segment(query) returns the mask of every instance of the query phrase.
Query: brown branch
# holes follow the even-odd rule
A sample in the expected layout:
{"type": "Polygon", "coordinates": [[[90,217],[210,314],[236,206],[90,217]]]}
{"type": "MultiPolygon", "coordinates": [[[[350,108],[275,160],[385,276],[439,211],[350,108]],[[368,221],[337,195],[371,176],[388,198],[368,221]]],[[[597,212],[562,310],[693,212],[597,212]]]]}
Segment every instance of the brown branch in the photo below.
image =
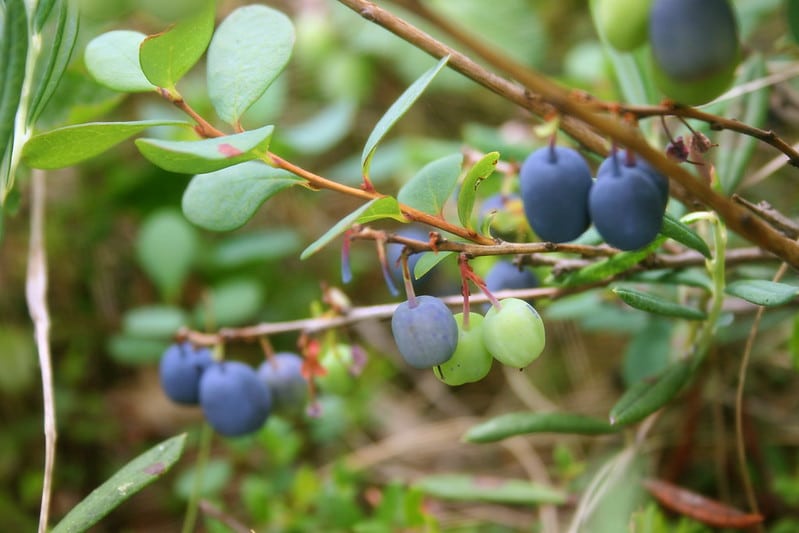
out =
{"type": "Polygon", "coordinates": [[[795,222],[772,207],[768,202],[764,201],[755,204],[736,194],[732,196],[733,201],[739,203],[752,212],[788,236],[794,239],[799,238],[799,225],[795,222]]]}
{"type": "Polygon", "coordinates": [[[716,211],[730,229],[752,242],[776,254],[794,267],[799,267],[799,245],[727,198],[715,193],[710,186],[697,180],[692,174],[649,145],[638,130],[620,121],[595,113],[593,107],[575,99],[571,91],[558,85],[531,69],[515,72],[514,76],[524,87],[519,86],[488,71],[464,55],[456,51],[367,0],[338,0],[343,4],[358,13],[364,18],[381,26],[436,58],[450,55],[448,66],[511,101],[532,110],[530,103],[540,98],[553,106],[564,115],[578,119],[645,158],[655,167],[708,207],[716,211]]]}

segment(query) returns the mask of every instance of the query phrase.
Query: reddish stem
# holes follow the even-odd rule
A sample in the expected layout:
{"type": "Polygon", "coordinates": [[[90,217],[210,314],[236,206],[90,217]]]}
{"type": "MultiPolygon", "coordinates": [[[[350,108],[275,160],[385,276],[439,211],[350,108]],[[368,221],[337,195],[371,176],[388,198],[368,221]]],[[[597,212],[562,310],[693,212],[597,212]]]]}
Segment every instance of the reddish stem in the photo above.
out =
{"type": "Polygon", "coordinates": [[[410,272],[408,264],[408,248],[402,250],[401,261],[404,285],[409,308],[414,308],[418,305],[410,275],[410,272]]]}

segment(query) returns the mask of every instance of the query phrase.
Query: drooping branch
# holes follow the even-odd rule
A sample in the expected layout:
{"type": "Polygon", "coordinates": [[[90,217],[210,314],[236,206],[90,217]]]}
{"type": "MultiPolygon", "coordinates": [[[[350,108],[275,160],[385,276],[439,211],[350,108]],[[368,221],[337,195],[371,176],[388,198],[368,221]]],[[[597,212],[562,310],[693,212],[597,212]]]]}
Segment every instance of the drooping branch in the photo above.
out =
{"type": "MultiPolygon", "coordinates": [[[[570,90],[560,86],[531,69],[515,72],[514,76],[521,85],[511,82],[492,73],[463,54],[456,51],[372,2],[365,0],[338,0],[343,4],[373,23],[377,24],[436,58],[450,55],[448,66],[507,99],[531,111],[540,113],[539,100],[548,103],[566,117],[577,119],[605,135],[617,143],[639,154],[702,203],[717,212],[731,230],[783,259],[795,268],[799,268],[799,244],[779,232],[741,206],[718,194],[707,184],[698,180],[684,168],[667,158],[658,150],[650,146],[638,130],[623,122],[596,112],[593,106],[575,98],[570,90]]],[[[584,144],[584,139],[574,136],[584,144]]],[[[596,152],[603,153],[604,147],[596,152]]]]}

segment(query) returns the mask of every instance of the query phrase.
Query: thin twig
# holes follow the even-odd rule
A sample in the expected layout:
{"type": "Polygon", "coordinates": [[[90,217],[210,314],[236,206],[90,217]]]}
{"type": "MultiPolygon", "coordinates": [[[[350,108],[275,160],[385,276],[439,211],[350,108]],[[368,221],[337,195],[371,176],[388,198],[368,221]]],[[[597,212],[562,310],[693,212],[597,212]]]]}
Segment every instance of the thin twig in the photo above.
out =
{"type": "Polygon", "coordinates": [[[244,525],[232,516],[226,513],[220,508],[213,503],[207,500],[201,500],[199,503],[199,508],[204,515],[217,520],[226,526],[232,531],[236,533],[251,533],[253,530],[244,525]]]}
{"type": "Polygon", "coordinates": [[[750,202],[739,195],[733,194],[732,199],[757,215],[764,220],[790,237],[795,239],[799,237],[799,225],[791,219],[781,213],[774,208],[767,202],[763,201],[757,204],[750,202]]]}
{"type": "Polygon", "coordinates": [[[50,318],[47,302],[47,293],[48,275],[44,233],[46,200],[46,177],[43,170],[33,169],[31,176],[31,223],[26,284],[26,295],[29,312],[35,328],[35,339],[39,360],[42,382],[44,418],[45,452],[45,463],[39,524],[39,533],[45,533],[47,528],[52,491],[56,444],[57,439],[50,344],[49,340],[50,318]]]}
{"type": "MultiPolygon", "coordinates": [[[[754,344],[762,317],[765,311],[765,306],[760,306],[756,314],[747,339],[739,369],[735,400],[735,427],[737,455],[740,473],[749,508],[752,513],[759,514],[759,507],[747,465],[745,443],[743,431],[743,410],[744,390],[746,375],[754,344]]],[[[773,277],[772,281],[777,282],[784,276],[788,268],[787,264],[783,263],[773,277]]],[[[758,525],[758,530],[763,531],[762,525],[758,525]]]]}
{"type": "MultiPolygon", "coordinates": [[[[794,267],[799,267],[799,245],[727,198],[715,192],[709,185],[698,180],[687,170],[669,159],[661,151],[650,146],[639,130],[622,121],[597,113],[595,107],[576,98],[573,92],[558,85],[531,69],[525,69],[514,73],[514,77],[521,83],[523,88],[488,71],[474,61],[371,2],[366,0],[338,0],[343,4],[367,19],[381,26],[436,58],[450,56],[448,66],[511,101],[532,110],[531,102],[541,99],[554,107],[565,116],[576,118],[641,156],[698,200],[719,214],[729,228],[750,241],[774,253],[794,267]]],[[[602,147],[596,153],[606,153],[606,148],[602,147]]],[[[696,116],[702,112],[688,112],[696,116]]],[[[774,135],[768,132],[767,137],[774,135]]]]}

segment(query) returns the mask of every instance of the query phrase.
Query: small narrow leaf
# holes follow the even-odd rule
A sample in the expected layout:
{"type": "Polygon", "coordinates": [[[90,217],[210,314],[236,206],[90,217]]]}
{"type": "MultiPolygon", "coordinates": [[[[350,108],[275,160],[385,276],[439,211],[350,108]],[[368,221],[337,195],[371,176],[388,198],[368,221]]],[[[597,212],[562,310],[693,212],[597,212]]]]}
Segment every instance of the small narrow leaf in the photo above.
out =
{"type": "Polygon", "coordinates": [[[201,57],[208,46],[214,30],[215,0],[203,0],[192,15],[178,22],[164,32],[149,36],[142,42],[139,51],[140,65],[145,76],[153,85],[173,90],[176,82],[182,78],[201,57]]]}
{"type": "Polygon", "coordinates": [[[209,46],[207,58],[207,72],[209,97],[220,118],[231,124],[237,124],[242,116],[260,97],[284,69],[291,55],[295,37],[292,22],[285,14],[272,8],[260,5],[250,5],[233,10],[216,30],[209,46]]]}
{"type": "Polygon", "coordinates": [[[664,406],[676,396],[692,376],[692,368],[689,360],[683,360],[670,366],[656,378],[639,381],[628,389],[617,402],[610,411],[610,424],[618,426],[623,426],[638,422],[664,406]]]}
{"type": "Polygon", "coordinates": [[[130,462],[80,502],[53,528],[52,533],[67,533],[85,531],[131,496],[159,478],[169,470],[182,455],[187,434],[181,434],[162,442],[136,458],[130,462]]]}
{"type": "Polygon", "coordinates": [[[563,281],[564,286],[572,286],[581,285],[607,279],[618,274],[629,270],[656,250],[666,238],[660,235],[655,241],[645,248],[640,250],[623,252],[617,254],[607,259],[599,261],[583,268],[565,277],[563,281]]]}
{"type": "Polygon", "coordinates": [[[447,251],[441,251],[437,252],[425,252],[421,254],[414,267],[413,274],[414,279],[420,279],[437,265],[449,257],[455,255],[455,252],[447,251]]]}
{"type": "Polygon", "coordinates": [[[135,143],[143,156],[156,165],[168,171],[182,173],[207,173],[259,158],[267,153],[273,131],[273,126],[265,126],[258,129],[231,135],[193,141],[173,141],[154,139],[137,139],[135,143]]]}
{"type": "Polygon", "coordinates": [[[474,229],[472,222],[472,212],[479,183],[493,173],[495,169],[500,156],[499,152],[491,152],[487,154],[471,167],[464,178],[458,197],[458,214],[461,224],[468,229],[474,229]]]}
{"type": "Polygon", "coordinates": [[[102,85],[121,92],[144,92],[157,89],[146,77],[142,71],[139,61],[139,47],[146,37],[143,33],[126,30],[115,30],[98,36],[88,43],[84,55],[86,66],[90,74],[102,85]]]}
{"type": "Polygon", "coordinates": [[[799,288],[786,284],[774,282],[766,280],[743,280],[734,282],[726,286],[725,291],[728,294],[745,300],[754,304],[768,307],[782,305],[787,303],[793,300],[799,292],[799,288]]]}
{"type": "Polygon", "coordinates": [[[79,27],[79,18],[78,9],[75,2],[69,1],[63,1],[58,11],[58,18],[51,38],[44,42],[45,55],[37,64],[35,74],[35,81],[29,107],[28,125],[35,123],[54,93],[60,82],[70,61],[77,39],[79,27]]]}
{"type": "Polygon", "coordinates": [[[40,0],[36,3],[33,18],[34,25],[33,26],[34,32],[40,32],[47,22],[54,7],[58,0],[40,0]]]}
{"type": "Polygon", "coordinates": [[[523,480],[510,479],[482,476],[474,476],[458,474],[439,474],[425,477],[417,481],[414,486],[425,494],[442,499],[464,501],[477,501],[525,505],[548,504],[561,504],[566,502],[567,496],[564,492],[551,487],[523,480]]]}
{"type": "Polygon", "coordinates": [[[623,301],[631,307],[655,314],[666,316],[691,320],[703,320],[707,317],[706,313],[698,309],[671,302],[654,295],[633,289],[629,288],[616,287],[612,290],[623,301]]]}
{"type": "Polygon", "coordinates": [[[390,107],[377,123],[367,139],[362,153],[361,164],[363,175],[368,176],[372,158],[379,143],[391,128],[408,110],[424,91],[448,61],[449,56],[445,56],[433,67],[417,79],[390,107]]]}
{"type": "Polygon", "coordinates": [[[519,412],[505,414],[472,427],[462,439],[467,442],[478,443],[496,442],[513,436],[537,433],[552,433],[594,435],[617,432],[619,428],[611,426],[608,422],[580,415],[568,413],[543,413],[519,412]]]}
{"type": "Polygon", "coordinates": [[[227,231],[239,228],[251,218],[265,201],[286,188],[305,182],[291,173],[281,169],[276,169],[260,162],[252,161],[213,172],[195,175],[184,192],[182,203],[183,212],[190,221],[203,228],[215,231],[227,231]]]}
{"type": "Polygon", "coordinates": [[[690,227],[673,217],[669,213],[665,213],[661,230],[661,234],[699,252],[706,258],[711,258],[711,252],[706,242],[695,232],[690,227]]]}
{"type": "Polygon", "coordinates": [[[70,166],[96,156],[138,133],[155,126],[179,126],[192,127],[188,122],[162,120],[78,124],[55,129],[33,136],[23,147],[22,157],[25,163],[33,168],[52,169],[70,166]]]}
{"type": "Polygon", "coordinates": [[[300,258],[302,260],[306,259],[320,250],[327,244],[350,228],[354,223],[376,203],[380,199],[374,199],[361,206],[338,222],[324,234],[311,244],[301,253],[300,258]]]}
{"type": "Polygon", "coordinates": [[[433,161],[425,166],[399,190],[397,199],[402,203],[433,215],[441,215],[445,202],[454,189],[461,170],[463,156],[459,154],[455,154],[433,161]]]}
{"type": "MultiPolygon", "coordinates": [[[[24,0],[7,0],[4,4],[4,11],[0,20],[2,31],[0,36],[0,146],[4,153],[12,145],[14,136],[14,123],[20,101],[25,74],[28,40],[28,25],[24,0]]],[[[5,196],[4,191],[0,198],[5,196]]]]}
{"type": "Polygon", "coordinates": [[[392,197],[387,196],[378,199],[365,211],[360,215],[356,221],[358,223],[367,223],[388,218],[403,222],[408,222],[407,218],[402,213],[398,201],[392,197]]]}

